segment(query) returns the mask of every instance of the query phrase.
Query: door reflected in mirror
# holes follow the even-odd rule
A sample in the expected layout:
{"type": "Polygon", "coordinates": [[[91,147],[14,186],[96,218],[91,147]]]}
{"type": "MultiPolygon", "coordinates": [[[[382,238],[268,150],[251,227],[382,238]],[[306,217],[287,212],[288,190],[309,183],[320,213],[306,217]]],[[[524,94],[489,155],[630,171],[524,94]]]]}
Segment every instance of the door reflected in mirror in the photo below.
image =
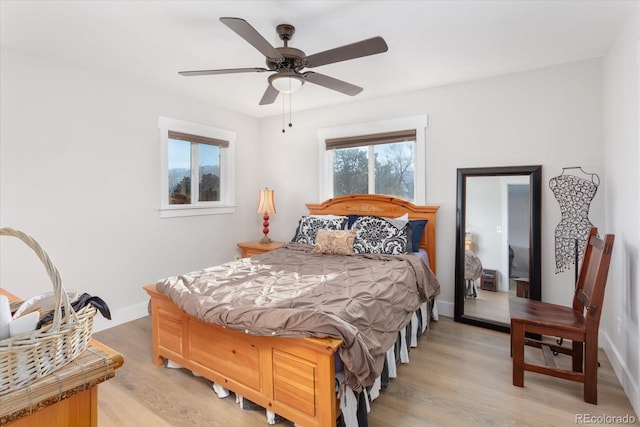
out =
{"type": "Polygon", "coordinates": [[[540,166],[525,166],[521,167],[458,169],[458,222],[456,256],[456,285],[455,320],[505,331],[509,331],[508,297],[517,296],[540,299],[540,166]]]}

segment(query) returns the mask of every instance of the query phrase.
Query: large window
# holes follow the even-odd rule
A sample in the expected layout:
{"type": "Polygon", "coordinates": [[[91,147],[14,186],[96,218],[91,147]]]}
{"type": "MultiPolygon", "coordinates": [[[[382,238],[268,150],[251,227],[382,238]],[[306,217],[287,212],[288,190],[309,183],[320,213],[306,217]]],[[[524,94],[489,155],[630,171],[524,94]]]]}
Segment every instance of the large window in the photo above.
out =
{"type": "Polygon", "coordinates": [[[327,129],[319,131],[319,137],[321,144],[321,198],[328,198],[349,194],[382,194],[397,197],[417,203],[424,203],[425,197],[424,191],[425,187],[424,136],[423,130],[426,125],[426,116],[373,123],[344,128],[327,129]],[[392,131],[373,133],[357,133],[379,129],[392,131]],[[399,130],[402,125],[410,125],[409,129],[399,130]]]}
{"type": "Polygon", "coordinates": [[[235,133],[202,125],[161,117],[159,121],[162,145],[161,216],[178,216],[233,212],[233,184],[231,171],[232,163],[232,143],[235,138],[235,133]]]}
{"type": "Polygon", "coordinates": [[[403,131],[332,139],[325,140],[326,150],[333,150],[333,196],[362,193],[390,195],[413,201],[415,192],[414,183],[414,149],[416,137],[415,129],[403,131]]]}

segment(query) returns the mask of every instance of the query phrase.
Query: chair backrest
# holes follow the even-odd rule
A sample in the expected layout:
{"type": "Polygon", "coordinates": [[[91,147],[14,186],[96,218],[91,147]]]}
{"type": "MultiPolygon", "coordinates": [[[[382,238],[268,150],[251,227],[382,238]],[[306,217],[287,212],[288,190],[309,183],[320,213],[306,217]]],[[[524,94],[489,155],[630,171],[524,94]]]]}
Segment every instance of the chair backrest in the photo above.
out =
{"type": "Polygon", "coordinates": [[[614,239],[614,235],[608,234],[602,239],[597,236],[597,227],[591,227],[589,234],[574,296],[573,305],[574,310],[582,311],[586,310],[585,316],[588,324],[599,324],[612,251],[614,239]]]}

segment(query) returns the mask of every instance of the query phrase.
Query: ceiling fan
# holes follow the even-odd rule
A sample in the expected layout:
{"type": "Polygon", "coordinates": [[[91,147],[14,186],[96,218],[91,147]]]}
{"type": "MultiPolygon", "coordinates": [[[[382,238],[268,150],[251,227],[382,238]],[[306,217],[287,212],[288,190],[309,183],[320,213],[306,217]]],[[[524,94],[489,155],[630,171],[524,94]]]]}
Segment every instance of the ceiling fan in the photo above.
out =
{"type": "Polygon", "coordinates": [[[272,104],[276,99],[279,93],[290,93],[300,88],[306,81],[355,97],[363,88],[329,76],[311,71],[302,71],[305,69],[386,52],[389,48],[382,37],[375,37],[321,52],[308,56],[301,50],[287,46],[295,31],[294,26],[287,24],[281,24],[276,27],[276,32],[284,43],[284,47],[274,47],[263,37],[246,21],[240,18],[222,17],[220,21],[248,42],[265,56],[267,68],[241,68],[189,71],[182,71],[178,74],[185,76],[193,76],[274,71],[268,78],[269,85],[258,105],[272,104]]]}

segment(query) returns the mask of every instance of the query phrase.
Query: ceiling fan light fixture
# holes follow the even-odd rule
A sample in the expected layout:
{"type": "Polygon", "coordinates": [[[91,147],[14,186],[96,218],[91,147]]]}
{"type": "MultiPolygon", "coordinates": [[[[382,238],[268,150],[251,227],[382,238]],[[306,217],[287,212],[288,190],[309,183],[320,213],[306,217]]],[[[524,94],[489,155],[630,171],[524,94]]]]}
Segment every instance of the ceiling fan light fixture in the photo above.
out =
{"type": "Polygon", "coordinates": [[[296,91],[301,88],[304,83],[304,78],[301,76],[293,72],[284,72],[282,73],[277,73],[269,76],[268,80],[270,85],[281,93],[292,93],[296,91]]]}

